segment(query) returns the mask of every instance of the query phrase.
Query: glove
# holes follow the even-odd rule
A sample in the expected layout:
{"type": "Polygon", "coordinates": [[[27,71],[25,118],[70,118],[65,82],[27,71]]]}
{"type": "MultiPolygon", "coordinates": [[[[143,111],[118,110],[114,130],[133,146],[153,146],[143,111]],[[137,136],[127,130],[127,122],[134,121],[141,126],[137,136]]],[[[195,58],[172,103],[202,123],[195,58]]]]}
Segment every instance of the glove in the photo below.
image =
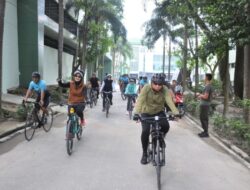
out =
{"type": "Polygon", "coordinates": [[[139,114],[135,114],[134,113],[133,118],[134,121],[138,121],[140,117],[139,114]]]}

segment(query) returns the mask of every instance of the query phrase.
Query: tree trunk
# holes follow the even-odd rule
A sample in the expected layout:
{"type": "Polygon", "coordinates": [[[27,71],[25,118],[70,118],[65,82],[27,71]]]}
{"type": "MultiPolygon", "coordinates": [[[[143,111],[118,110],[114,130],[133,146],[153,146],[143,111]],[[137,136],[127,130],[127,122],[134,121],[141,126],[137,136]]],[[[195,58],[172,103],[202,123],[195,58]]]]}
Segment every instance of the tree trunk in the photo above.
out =
{"type": "MultiPolygon", "coordinates": [[[[245,45],[244,50],[244,87],[243,98],[249,100],[250,100],[250,79],[249,75],[250,71],[250,42],[247,42],[249,43],[245,45]]],[[[250,108],[248,107],[247,106],[244,110],[244,119],[247,124],[249,124],[250,122],[250,108]]],[[[250,18],[250,4],[248,3],[245,8],[245,9],[247,16],[247,17],[248,22],[250,18]]]]}
{"type": "MultiPolygon", "coordinates": [[[[198,28],[196,23],[195,25],[195,52],[196,50],[195,55],[195,93],[199,92],[198,91],[199,81],[199,61],[198,46],[198,28]]],[[[191,81],[191,78],[190,79],[191,81]]]]}
{"type": "Polygon", "coordinates": [[[224,97],[224,103],[223,116],[226,117],[228,112],[229,100],[230,79],[229,70],[229,49],[228,44],[225,44],[225,51],[222,55],[218,55],[220,60],[221,60],[219,67],[220,74],[220,78],[222,82],[222,85],[224,97]]]}
{"type": "Polygon", "coordinates": [[[2,77],[3,69],[2,71],[3,63],[3,41],[4,25],[5,8],[6,1],[5,0],[1,0],[0,3],[0,117],[4,116],[3,115],[2,110],[2,77]]]}
{"type": "Polygon", "coordinates": [[[162,68],[163,66],[162,71],[164,74],[165,72],[165,47],[166,39],[166,35],[164,32],[163,37],[163,61],[162,68]]]}
{"type": "Polygon", "coordinates": [[[188,32],[187,21],[187,17],[185,20],[184,26],[185,24],[184,28],[185,26],[184,31],[184,42],[183,57],[183,66],[182,81],[182,85],[185,91],[186,88],[186,84],[187,72],[187,55],[188,51],[187,53],[188,49],[188,32]]]}
{"type": "Polygon", "coordinates": [[[168,71],[168,80],[170,83],[171,77],[170,78],[171,67],[171,58],[172,54],[171,49],[171,39],[169,36],[169,53],[168,54],[169,58],[168,62],[169,60],[168,71]]]}
{"type": "Polygon", "coordinates": [[[62,64],[63,48],[63,36],[64,20],[64,9],[63,0],[59,0],[59,23],[58,40],[58,78],[61,79],[62,77],[62,64]]]}
{"type": "Polygon", "coordinates": [[[241,99],[243,99],[243,81],[244,77],[242,73],[244,73],[244,47],[239,45],[237,45],[236,52],[235,73],[234,71],[234,92],[235,96],[241,99]]]}
{"type": "Polygon", "coordinates": [[[88,34],[87,36],[88,30],[88,16],[86,13],[84,16],[83,32],[82,43],[82,50],[81,55],[82,53],[81,64],[81,68],[85,73],[86,67],[86,56],[87,50],[88,34]]]}
{"type": "MultiPolygon", "coordinates": [[[[246,44],[248,45],[245,45],[244,50],[244,91],[243,95],[244,99],[248,99],[249,101],[250,97],[250,79],[249,75],[250,71],[250,44],[246,44]]],[[[249,118],[250,111],[249,107],[246,107],[244,110],[244,118],[245,122],[249,124],[250,122],[250,116],[249,118]]]]}

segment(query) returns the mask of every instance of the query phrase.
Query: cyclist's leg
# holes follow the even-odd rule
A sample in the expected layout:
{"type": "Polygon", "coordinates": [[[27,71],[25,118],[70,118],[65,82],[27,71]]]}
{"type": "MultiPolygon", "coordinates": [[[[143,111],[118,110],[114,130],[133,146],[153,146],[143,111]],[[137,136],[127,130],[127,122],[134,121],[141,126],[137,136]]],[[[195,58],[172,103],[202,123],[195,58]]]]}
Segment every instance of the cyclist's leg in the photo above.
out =
{"type": "Polygon", "coordinates": [[[79,116],[81,121],[80,122],[80,123],[82,126],[85,125],[85,120],[83,110],[84,112],[85,106],[84,104],[79,104],[75,106],[76,108],[76,112],[78,116],[79,116]]]}
{"type": "Polygon", "coordinates": [[[107,95],[106,93],[103,93],[103,111],[105,108],[105,99],[107,95]]]}
{"type": "Polygon", "coordinates": [[[110,93],[109,92],[108,97],[110,101],[110,104],[113,105],[112,98],[113,100],[113,95],[114,94],[110,93]]]}
{"type": "Polygon", "coordinates": [[[129,106],[131,98],[129,96],[127,99],[127,111],[129,111],[129,106]]]}
{"type": "MultiPolygon", "coordinates": [[[[141,140],[143,152],[141,160],[142,165],[143,164],[147,164],[147,151],[149,142],[150,128],[150,124],[146,123],[147,122],[143,122],[141,123],[142,127],[141,140]]],[[[142,114],[142,117],[148,116],[148,114],[142,114]]]]}
{"type": "MultiPolygon", "coordinates": [[[[167,119],[161,119],[159,123],[161,127],[161,132],[163,132],[164,136],[168,133],[170,127],[169,123],[167,119]]],[[[166,117],[165,113],[164,112],[160,112],[162,113],[159,113],[159,117],[166,117]]]]}

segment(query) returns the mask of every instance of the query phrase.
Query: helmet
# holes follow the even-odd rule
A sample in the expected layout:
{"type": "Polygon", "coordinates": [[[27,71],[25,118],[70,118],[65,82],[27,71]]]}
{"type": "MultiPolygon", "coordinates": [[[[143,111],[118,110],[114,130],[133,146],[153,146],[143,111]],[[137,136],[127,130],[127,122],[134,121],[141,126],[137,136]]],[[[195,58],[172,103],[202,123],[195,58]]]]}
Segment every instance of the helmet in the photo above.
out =
{"type": "Polygon", "coordinates": [[[36,71],[32,73],[32,77],[36,78],[40,78],[40,73],[36,71]]]}
{"type": "Polygon", "coordinates": [[[157,73],[153,75],[151,79],[152,82],[158,84],[163,85],[165,83],[165,79],[163,75],[158,73],[157,73]]]}
{"type": "Polygon", "coordinates": [[[147,79],[147,76],[144,76],[141,78],[146,79],[147,79]]]}
{"type": "Polygon", "coordinates": [[[107,78],[109,77],[113,77],[112,76],[111,74],[107,74],[107,78]]]}
{"type": "Polygon", "coordinates": [[[76,70],[74,73],[74,75],[78,74],[82,77],[80,78],[83,78],[84,72],[80,70],[76,70]]]}
{"type": "Polygon", "coordinates": [[[129,82],[136,82],[135,78],[131,78],[130,77],[129,82]]]}

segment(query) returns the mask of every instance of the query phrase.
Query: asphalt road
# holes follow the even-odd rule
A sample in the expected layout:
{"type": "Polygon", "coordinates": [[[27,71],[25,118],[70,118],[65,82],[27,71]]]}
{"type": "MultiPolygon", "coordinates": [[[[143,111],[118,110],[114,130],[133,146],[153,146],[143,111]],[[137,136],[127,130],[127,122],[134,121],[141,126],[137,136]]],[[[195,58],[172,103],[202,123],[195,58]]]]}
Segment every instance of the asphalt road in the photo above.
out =
{"type": "MultiPolygon", "coordinates": [[[[68,156],[66,152],[65,139],[65,131],[66,115],[64,114],[56,118],[54,126],[50,132],[46,134],[42,129],[35,134],[34,139],[30,142],[25,141],[23,134],[18,136],[11,140],[0,145],[0,190],[96,190],[155,190],[157,189],[155,168],[150,164],[144,166],[140,164],[141,153],[140,135],[141,129],[140,124],[130,121],[125,113],[126,102],[121,100],[118,91],[115,95],[114,106],[111,107],[110,117],[106,119],[104,114],[101,110],[101,102],[98,102],[98,106],[86,111],[87,126],[83,133],[83,137],[81,141],[75,141],[74,151],[72,155],[68,156]]],[[[234,159],[218,146],[210,139],[201,139],[195,134],[198,132],[185,118],[177,122],[171,122],[171,128],[166,138],[167,147],[166,152],[167,156],[166,165],[162,170],[162,190],[249,190],[250,186],[250,171],[234,159]]]]}

